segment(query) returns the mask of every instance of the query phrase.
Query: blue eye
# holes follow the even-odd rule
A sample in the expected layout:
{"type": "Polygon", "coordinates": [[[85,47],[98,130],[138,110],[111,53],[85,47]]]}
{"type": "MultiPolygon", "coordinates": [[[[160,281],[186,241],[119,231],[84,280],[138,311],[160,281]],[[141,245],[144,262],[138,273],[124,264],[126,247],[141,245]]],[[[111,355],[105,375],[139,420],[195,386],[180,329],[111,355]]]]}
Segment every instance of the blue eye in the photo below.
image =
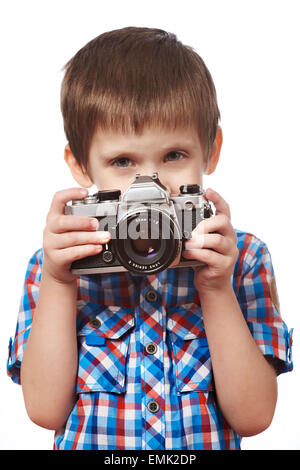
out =
{"type": "MultiPolygon", "coordinates": [[[[119,168],[127,168],[132,165],[132,160],[126,157],[122,157],[118,158],[112,162],[112,166],[116,166],[119,168]]],[[[170,151],[166,156],[166,161],[175,162],[183,159],[187,157],[186,156],[180,152],[174,151],[170,151]]]]}
{"type": "Polygon", "coordinates": [[[174,157],[176,158],[172,158],[168,161],[176,161],[180,160],[185,157],[182,153],[174,151],[173,152],[169,152],[167,156],[168,157],[174,157]],[[181,157],[183,158],[180,158],[181,157]]]}
{"type": "Polygon", "coordinates": [[[130,160],[129,159],[124,157],[125,158],[120,158],[114,161],[113,164],[114,166],[116,163],[116,166],[124,168],[125,168],[129,165],[127,165],[123,163],[130,162],[130,160]]]}

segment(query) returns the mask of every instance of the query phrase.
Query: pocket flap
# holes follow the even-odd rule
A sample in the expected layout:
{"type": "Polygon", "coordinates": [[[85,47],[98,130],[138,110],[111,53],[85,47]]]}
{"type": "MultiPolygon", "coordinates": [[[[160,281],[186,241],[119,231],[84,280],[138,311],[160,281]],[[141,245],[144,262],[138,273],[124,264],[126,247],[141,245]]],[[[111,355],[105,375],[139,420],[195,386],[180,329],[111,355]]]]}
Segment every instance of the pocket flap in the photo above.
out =
{"type": "Polygon", "coordinates": [[[207,340],[203,325],[202,310],[200,305],[193,303],[178,305],[171,307],[166,307],[168,317],[167,322],[167,329],[171,332],[175,334],[182,339],[185,340],[195,339],[198,338],[200,344],[207,345],[207,340]]]}
{"type": "Polygon", "coordinates": [[[168,346],[173,364],[175,375],[175,387],[177,394],[198,390],[205,392],[212,390],[213,386],[211,360],[208,343],[204,329],[201,306],[194,303],[189,303],[166,308],[168,317],[167,322],[167,328],[169,333],[168,346]]]}
{"type": "Polygon", "coordinates": [[[122,336],[135,325],[135,320],[134,311],[129,308],[121,306],[113,306],[101,305],[90,302],[87,302],[79,311],[78,315],[79,325],[77,334],[80,336],[87,336],[89,344],[91,340],[100,345],[101,341],[100,337],[103,337],[107,339],[117,339],[122,336]]]}

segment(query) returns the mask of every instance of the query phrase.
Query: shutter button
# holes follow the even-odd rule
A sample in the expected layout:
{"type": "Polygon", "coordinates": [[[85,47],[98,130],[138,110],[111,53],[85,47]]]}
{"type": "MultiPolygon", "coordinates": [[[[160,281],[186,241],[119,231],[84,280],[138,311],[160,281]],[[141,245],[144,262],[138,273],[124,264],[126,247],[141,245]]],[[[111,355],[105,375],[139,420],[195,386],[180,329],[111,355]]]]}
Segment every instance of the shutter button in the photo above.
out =
{"type": "Polygon", "coordinates": [[[153,302],[157,300],[157,293],[155,291],[151,290],[147,292],[145,296],[146,298],[149,302],[153,302]]]}
{"type": "Polygon", "coordinates": [[[148,344],[147,344],[145,348],[147,353],[152,355],[156,353],[157,351],[157,345],[154,343],[150,343],[148,344]]]}
{"type": "Polygon", "coordinates": [[[159,409],[159,404],[154,400],[150,402],[149,402],[147,406],[149,411],[153,413],[156,413],[159,409]]]}
{"type": "Polygon", "coordinates": [[[92,328],[96,329],[100,327],[101,323],[101,321],[97,318],[93,318],[95,319],[90,320],[89,324],[92,328]]]}

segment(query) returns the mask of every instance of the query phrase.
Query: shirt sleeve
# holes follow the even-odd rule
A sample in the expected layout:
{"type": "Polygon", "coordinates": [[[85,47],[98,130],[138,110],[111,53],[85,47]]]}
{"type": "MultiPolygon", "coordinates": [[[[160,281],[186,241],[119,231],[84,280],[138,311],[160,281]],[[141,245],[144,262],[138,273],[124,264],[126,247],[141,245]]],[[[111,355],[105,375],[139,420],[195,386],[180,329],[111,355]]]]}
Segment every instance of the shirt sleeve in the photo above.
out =
{"type": "Polygon", "coordinates": [[[15,383],[20,384],[20,369],[24,351],[26,346],[29,335],[37,301],[41,277],[42,265],[42,250],[40,249],[33,255],[28,264],[18,315],[15,336],[10,338],[7,365],[7,373],[15,383]]]}
{"type": "Polygon", "coordinates": [[[274,365],[277,375],[293,370],[292,353],[292,339],[293,329],[289,330],[281,317],[279,300],[276,285],[275,276],[270,253],[265,243],[254,236],[250,234],[246,234],[245,238],[237,243],[240,250],[240,261],[237,276],[237,297],[242,311],[252,335],[257,345],[264,355],[272,356],[274,365]]]}

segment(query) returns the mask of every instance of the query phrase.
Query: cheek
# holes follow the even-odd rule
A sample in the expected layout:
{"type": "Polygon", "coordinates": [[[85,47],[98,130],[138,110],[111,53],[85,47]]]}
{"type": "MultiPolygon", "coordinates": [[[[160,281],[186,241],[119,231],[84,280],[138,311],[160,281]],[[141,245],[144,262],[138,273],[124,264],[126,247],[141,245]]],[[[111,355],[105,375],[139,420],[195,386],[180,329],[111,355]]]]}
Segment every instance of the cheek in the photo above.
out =
{"type": "Polygon", "coordinates": [[[109,190],[116,189],[121,190],[122,195],[126,190],[133,182],[134,181],[132,177],[128,178],[124,177],[117,178],[113,176],[107,172],[101,172],[103,173],[95,176],[94,183],[97,186],[98,190],[109,190]]]}
{"type": "Polygon", "coordinates": [[[176,174],[177,175],[172,175],[174,183],[178,186],[178,190],[181,184],[198,184],[202,185],[202,169],[200,165],[198,164],[194,164],[189,167],[184,169],[176,174]]]}

